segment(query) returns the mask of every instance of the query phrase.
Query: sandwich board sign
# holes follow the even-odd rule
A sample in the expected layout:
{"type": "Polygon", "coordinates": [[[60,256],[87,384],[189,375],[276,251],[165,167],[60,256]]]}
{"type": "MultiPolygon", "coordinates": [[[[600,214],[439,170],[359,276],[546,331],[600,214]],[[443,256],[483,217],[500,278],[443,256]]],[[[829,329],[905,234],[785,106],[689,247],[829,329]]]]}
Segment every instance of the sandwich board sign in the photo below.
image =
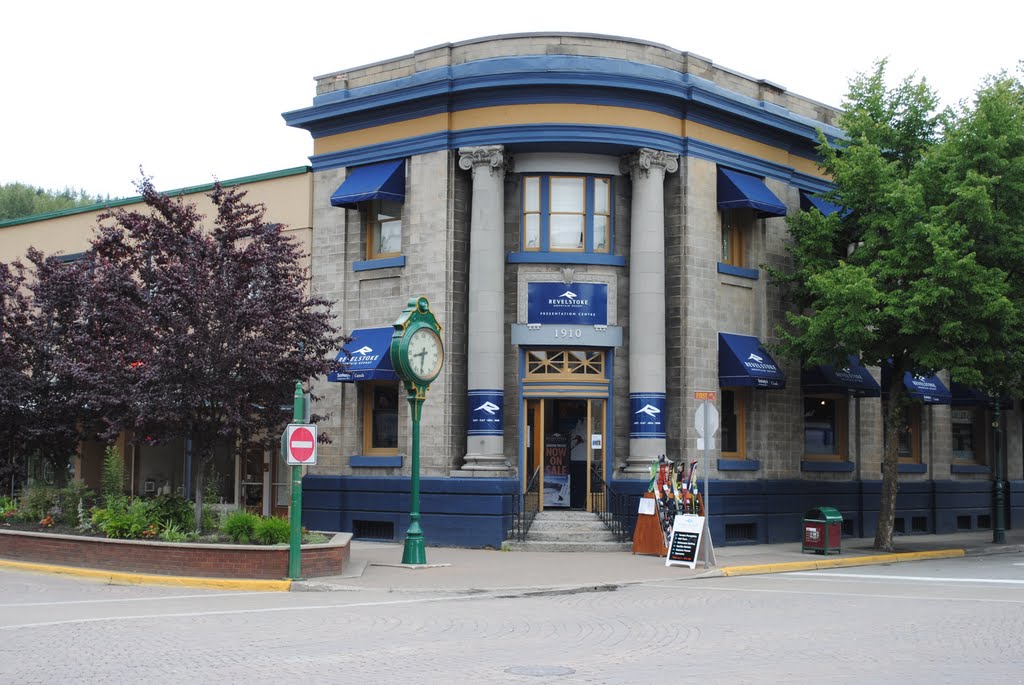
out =
{"type": "Polygon", "coordinates": [[[683,565],[695,570],[698,554],[703,544],[709,546],[705,551],[705,566],[717,564],[711,543],[706,517],[690,514],[682,514],[675,517],[673,524],[666,561],[666,566],[683,565]],[[710,561],[707,559],[710,552],[710,561]]]}

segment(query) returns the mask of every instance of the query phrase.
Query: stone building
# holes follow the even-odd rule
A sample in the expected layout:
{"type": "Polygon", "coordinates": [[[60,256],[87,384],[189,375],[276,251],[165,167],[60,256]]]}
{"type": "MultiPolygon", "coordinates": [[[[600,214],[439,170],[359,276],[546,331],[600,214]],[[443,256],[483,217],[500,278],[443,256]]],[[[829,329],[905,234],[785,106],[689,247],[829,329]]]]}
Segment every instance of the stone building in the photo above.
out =
{"type": "MultiPolygon", "coordinates": [[[[352,531],[359,537],[400,540],[409,522],[410,415],[387,352],[392,324],[412,297],[426,296],[442,326],[447,361],[424,406],[421,448],[423,526],[428,543],[497,547],[508,534],[519,493],[537,489],[547,507],[594,509],[609,491],[637,498],[647,487],[652,460],[699,461],[709,478],[708,501],[716,544],[798,540],[802,512],[820,504],[840,509],[846,534],[871,534],[877,514],[882,442],[879,369],[810,368],[771,354],[785,306],[760,266],[786,266],[787,215],[809,206],[836,211],[815,195],[830,187],[816,163],[817,136],[839,137],[837,110],[673,48],[625,38],[577,34],[519,34],[435,46],[387,61],[319,76],[312,105],[283,117],[312,135],[312,289],[333,300],[353,341],[342,354],[350,368],[315,388],[331,418],[320,427],[334,438],[304,480],[304,523],[311,528],[352,531]],[[695,392],[713,391],[720,427],[707,461],[697,447],[695,392]]],[[[1020,419],[1010,406],[1002,410],[1001,431],[993,431],[989,398],[953,387],[940,377],[905,380],[917,400],[902,440],[898,532],[941,532],[990,526],[994,440],[1008,461],[1013,518],[1020,520],[1024,490],[1020,419]]]]}

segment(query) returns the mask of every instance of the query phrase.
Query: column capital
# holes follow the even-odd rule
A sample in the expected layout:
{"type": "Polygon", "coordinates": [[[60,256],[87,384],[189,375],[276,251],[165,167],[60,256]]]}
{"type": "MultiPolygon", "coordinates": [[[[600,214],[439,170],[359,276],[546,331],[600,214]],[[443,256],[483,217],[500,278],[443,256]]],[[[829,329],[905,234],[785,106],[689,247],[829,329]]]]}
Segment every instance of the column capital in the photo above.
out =
{"type": "Polygon", "coordinates": [[[506,154],[504,145],[488,145],[482,146],[459,148],[459,167],[465,170],[473,170],[474,176],[481,167],[488,167],[492,176],[503,177],[511,164],[511,156],[506,154]]]}
{"type": "Polygon", "coordinates": [[[649,148],[641,148],[622,157],[620,161],[620,168],[622,173],[631,175],[634,179],[649,176],[651,168],[661,169],[664,174],[673,173],[679,169],[679,155],[649,148]]]}

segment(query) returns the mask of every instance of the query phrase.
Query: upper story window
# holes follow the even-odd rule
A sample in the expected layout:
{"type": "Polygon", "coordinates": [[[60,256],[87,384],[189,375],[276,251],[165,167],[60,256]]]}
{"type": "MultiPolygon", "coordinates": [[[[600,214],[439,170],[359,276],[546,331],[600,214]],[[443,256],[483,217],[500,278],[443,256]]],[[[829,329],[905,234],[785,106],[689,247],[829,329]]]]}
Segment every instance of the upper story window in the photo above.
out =
{"type": "Polygon", "coordinates": [[[521,248],[525,252],[559,252],[610,253],[612,240],[612,181],[611,177],[582,175],[524,175],[522,186],[521,248]]]}
{"type": "Polygon", "coordinates": [[[364,220],[366,240],[366,259],[370,260],[396,256],[401,253],[402,223],[402,203],[388,200],[373,200],[364,204],[364,220]]]}
{"type": "Polygon", "coordinates": [[[727,210],[721,212],[721,263],[738,267],[747,267],[747,247],[748,237],[753,221],[753,216],[751,212],[744,210],[727,210]]]}

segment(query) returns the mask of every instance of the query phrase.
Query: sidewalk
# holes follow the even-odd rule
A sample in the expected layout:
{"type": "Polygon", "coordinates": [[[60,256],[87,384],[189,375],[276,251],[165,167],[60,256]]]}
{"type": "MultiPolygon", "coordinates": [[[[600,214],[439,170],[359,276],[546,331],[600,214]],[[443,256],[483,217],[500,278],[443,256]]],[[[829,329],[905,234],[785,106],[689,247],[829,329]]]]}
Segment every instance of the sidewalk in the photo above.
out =
{"type": "Polygon", "coordinates": [[[489,592],[531,593],[584,591],[652,581],[663,581],[896,563],[921,559],[1024,552],[1024,530],[1006,531],[1007,544],[993,545],[991,530],[943,535],[896,536],[896,552],[882,554],[872,549],[873,538],[843,539],[840,554],[821,555],[801,552],[800,542],[716,548],[717,567],[704,569],[700,553],[695,570],[684,566],[666,567],[664,558],[627,553],[573,553],[521,552],[435,547],[426,547],[426,566],[402,566],[403,544],[354,541],[346,575],[292,582],[291,591],[351,591],[371,589],[399,592],[436,592],[458,594],[489,592]]]}

